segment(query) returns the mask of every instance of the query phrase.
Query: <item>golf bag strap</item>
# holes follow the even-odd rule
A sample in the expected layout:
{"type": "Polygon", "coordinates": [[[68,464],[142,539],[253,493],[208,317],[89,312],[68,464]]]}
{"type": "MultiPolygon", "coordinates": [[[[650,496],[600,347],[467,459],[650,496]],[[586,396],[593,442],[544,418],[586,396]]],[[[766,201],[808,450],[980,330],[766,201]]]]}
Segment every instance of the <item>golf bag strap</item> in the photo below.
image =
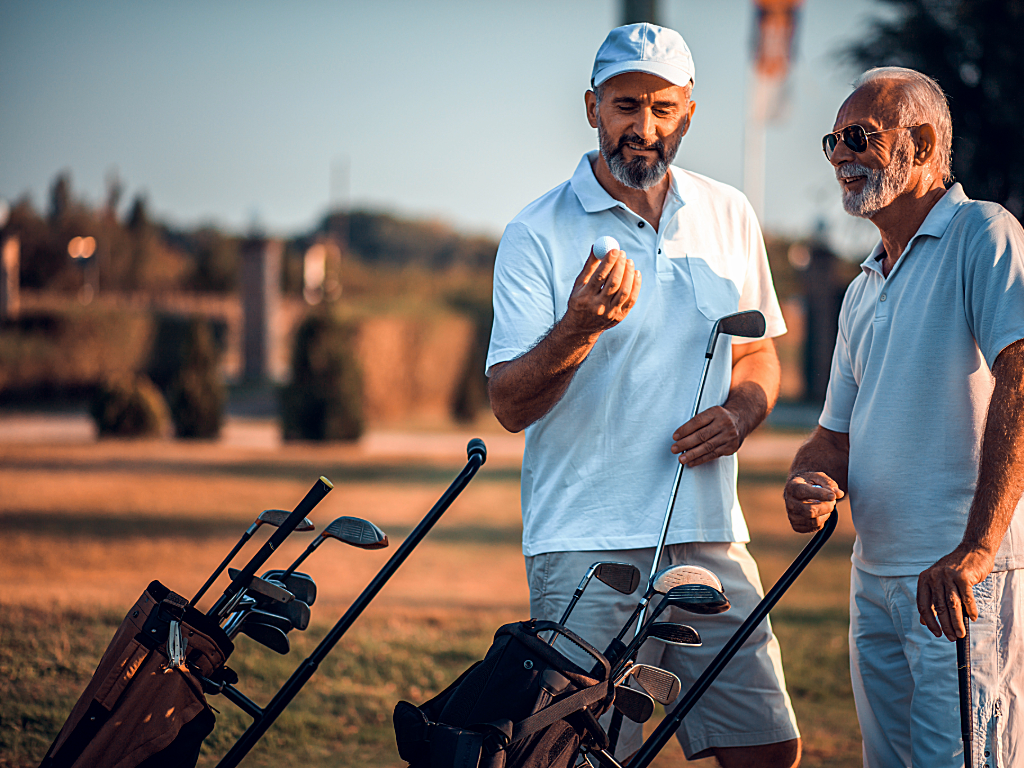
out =
{"type": "Polygon", "coordinates": [[[585,709],[591,705],[601,701],[608,696],[610,686],[608,681],[603,681],[575,692],[554,702],[548,706],[533,714],[513,726],[511,742],[516,742],[574,713],[585,709]]]}
{"type": "Polygon", "coordinates": [[[601,652],[581,637],[557,622],[542,620],[531,620],[529,624],[532,635],[538,635],[542,632],[551,631],[564,637],[593,658],[596,663],[590,676],[605,680],[610,674],[610,664],[601,652]]]}

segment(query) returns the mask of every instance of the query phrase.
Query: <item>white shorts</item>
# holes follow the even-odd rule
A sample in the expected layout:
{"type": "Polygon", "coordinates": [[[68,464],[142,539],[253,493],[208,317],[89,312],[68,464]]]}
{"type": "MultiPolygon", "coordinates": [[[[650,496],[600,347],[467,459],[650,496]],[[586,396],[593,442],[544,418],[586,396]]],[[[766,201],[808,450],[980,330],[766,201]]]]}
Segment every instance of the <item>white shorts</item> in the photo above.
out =
{"type": "MultiPolygon", "coordinates": [[[[959,693],[955,644],[943,638],[936,638],[920,623],[916,600],[918,576],[878,577],[853,567],[851,577],[850,663],[852,684],[863,740],[863,763],[866,768],[901,766],[948,768],[964,766],[959,709],[959,693]]],[[[1024,719],[1020,710],[1024,700],[1024,630],[1019,623],[1024,611],[1024,571],[995,572],[973,588],[980,619],[970,624],[974,736],[972,743],[974,768],[1007,768],[1024,765],[1024,719]]]]}
{"type": "MultiPolygon", "coordinates": [[[[712,748],[750,746],[788,741],[799,737],[795,716],[785,686],[779,646],[767,620],[758,627],[686,717],[676,734],[688,760],[709,755],[712,748]]],[[[703,645],[698,648],[672,646],[653,640],[643,645],[637,661],[666,668],[679,676],[684,693],[745,620],[763,595],[756,565],[743,543],[690,543],[666,546],[661,567],[682,563],[702,566],[717,574],[732,605],[730,611],[714,616],[701,616],[671,607],[658,620],[685,623],[699,631],[703,645]]],[[[593,579],[567,621],[567,626],[602,652],[635,608],[645,588],[654,554],[654,548],[611,551],[556,552],[525,558],[531,596],[531,616],[557,622],[588,568],[597,561],[631,562],[641,570],[641,585],[633,595],[624,595],[593,579]]],[[[642,743],[642,727],[624,718],[615,755],[623,758],[633,753],[642,743]]],[[[564,639],[555,646],[575,661],[586,663],[585,655],[564,639]]],[[[601,721],[607,727],[611,716],[609,712],[601,721]]],[[[632,629],[624,638],[632,639],[632,629]]]]}

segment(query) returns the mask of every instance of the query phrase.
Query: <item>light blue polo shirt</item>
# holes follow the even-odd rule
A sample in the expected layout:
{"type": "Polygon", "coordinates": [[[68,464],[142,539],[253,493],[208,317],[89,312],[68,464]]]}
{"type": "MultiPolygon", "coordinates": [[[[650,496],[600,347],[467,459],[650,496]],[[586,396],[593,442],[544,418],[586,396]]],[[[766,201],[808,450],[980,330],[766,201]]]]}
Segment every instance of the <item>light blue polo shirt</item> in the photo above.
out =
{"type": "MultiPolygon", "coordinates": [[[[523,549],[528,557],[545,552],[652,547],[657,543],[678,460],[670,451],[673,431],[690,418],[713,322],[738,310],[759,309],[766,315],[768,337],[785,333],[758,223],[745,197],[734,188],[674,167],[658,231],[606,192],[592,172],[595,151],[583,157],[572,178],[525,208],[506,228],[498,250],[494,276],[494,322],[486,368],[526,353],[565,312],[572,287],[597,237],[611,234],[644,276],[637,302],[623,323],[603,333],[555,408],[528,428],[522,471],[523,549]]],[[[736,459],[730,456],[684,471],[667,543],[694,541],[748,541],[748,533],[735,493],[736,459]]],[[[721,337],[709,373],[700,409],[726,401],[731,370],[729,337],[721,337]]]]}
{"type": "MultiPolygon", "coordinates": [[[[853,520],[857,533],[852,561],[861,569],[879,576],[914,576],[954,549],[961,541],[975,488],[986,415],[994,384],[990,369],[1002,349],[1024,337],[1024,232],[1016,219],[999,204],[969,200],[957,183],[934,206],[886,278],[877,259],[883,252],[880,242],[862,266],[862,272],[851,284],[844,299],[826,401],[819,423],[827,429],[850,434],[849,493],[853,520]]],[[[1024,517],[1019,506],[996,561],[996,570],[1024,567],[1024,517]]]]}

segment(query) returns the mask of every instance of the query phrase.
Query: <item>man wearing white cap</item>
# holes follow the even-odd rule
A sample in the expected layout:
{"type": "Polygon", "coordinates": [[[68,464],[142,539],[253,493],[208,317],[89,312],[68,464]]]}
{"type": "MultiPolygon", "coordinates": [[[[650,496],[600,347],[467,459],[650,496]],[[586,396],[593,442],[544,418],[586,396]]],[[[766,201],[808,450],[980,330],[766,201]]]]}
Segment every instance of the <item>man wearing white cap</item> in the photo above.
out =
{"type": "MultiPolygon", "coordinates": [[[[498,250],[494,279],[494,322],[487,362],[491,404],[500,422],[511,431],[527,431],[522,474],[523,538],[533,617],[558,620],[582,574],[596,561],[630,562],[649,573],[678,460],[685,466],[661,565],[684,563],[705,566],[720,577],[734,608],[716,617],[700,617],[701,649],[645,643],[638,660],[674,670],[686,686],[698,676],[761,597],[758,571],[744,544],[750,538],[736,496],[736,450],[775,404],[780,369],[771,338],[785,332],[757,220],[741,192],[702,176],[670,166],[694,113],[691,51],[677,32],[645,23],[613,29],[599,50],[585,99],[588,121],[598,132],[600,150],[584,155],[572,178],[525,208],[507,227],[498,250]],[[707,408],[680,426],[696,396],[707,344],[715,319],[749,308],[762,311],[768,323],[764,339],[738,339],[712,359],[702,401],[707,408]],[[590,249],[600,236],[611,236],[621,245],[599,260],[590,249]]],[[[678,736],[687,758],[715,755],[723,766],[796,766],[800,758],[799,736],[783,677],[779,647],[766,620],[682,723],[678,736]]],[[[637,600],[597,584],[590,588],[573,613],[568,626],[602,649],[626,621],[637,600]]],[[[616,754],[621,758],[635,751],[642,737],[639,725],[625,721],[616,754]]],[[[661,618],[693,623],[694,616],[670,612],[661,618]]]]}

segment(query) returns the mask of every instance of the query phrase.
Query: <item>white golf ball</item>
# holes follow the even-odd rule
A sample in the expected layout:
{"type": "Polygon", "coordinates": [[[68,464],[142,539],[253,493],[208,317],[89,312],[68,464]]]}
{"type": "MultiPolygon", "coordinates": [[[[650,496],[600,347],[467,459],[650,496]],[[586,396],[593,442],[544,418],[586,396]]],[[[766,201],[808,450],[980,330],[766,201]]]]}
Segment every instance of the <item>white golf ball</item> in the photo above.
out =
{"type": "Polygon", "coordinates": [[[602,259],[612,250],[616,250],[621,249],[616,239],[610,236],[600,236],[594,243],[592,248],[595,258],[602,259]]]}

